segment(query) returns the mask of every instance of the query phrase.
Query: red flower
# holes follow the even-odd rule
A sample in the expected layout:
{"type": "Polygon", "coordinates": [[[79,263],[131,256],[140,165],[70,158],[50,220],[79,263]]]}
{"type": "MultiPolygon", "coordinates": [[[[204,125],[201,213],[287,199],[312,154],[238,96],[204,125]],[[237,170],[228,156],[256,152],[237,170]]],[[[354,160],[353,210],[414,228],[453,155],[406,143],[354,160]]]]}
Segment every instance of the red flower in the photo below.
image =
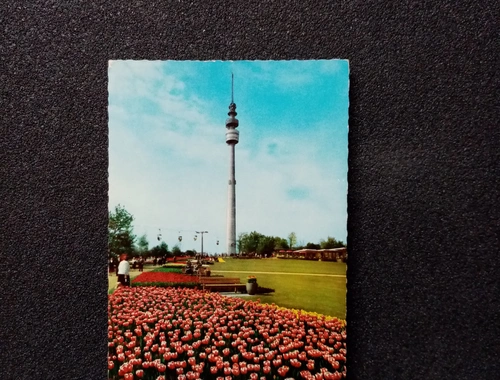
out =
{"type": "Polygon", "coordinates": [[[134,283],[155,283],[153,282],[162,283],[197,283],[199,282],[196,276],[194,276],[183,274],[167,272],[144,272],[131,281],[134,283]]]}
{"type": "Polygon", "coordinates": [[[283,377],[284,377],[289,370],[289,367],[287,366],[283,366],[279,368],[278,369],[278,374],[283,377]]]}
{"type": "Polygon", "coordinates": [[[299,370],[301,379],[341,379],[346,375],[345,324],[335,319],[329,320],[305,314],[296,315],[290,311],[279,309],[275,306],[225,297],[220,294],[182,288],[132,287],[119,289],[109,296],[108,315],[108,367],[111,371],[119,366],[118,375],[123,378],[134,378],[149,377],[155,373],[175,370],[178,380],[196,380],[204,378],[211,372],[210,366],[215,368],[215,375],[222,379],[240,376],[244,378],[259,378],[273,373],[273,367],[277,369],[280,378],[290,377],[290,367],[299,370]],[[301,371],[304,363],[307,370],[301,371]]]}

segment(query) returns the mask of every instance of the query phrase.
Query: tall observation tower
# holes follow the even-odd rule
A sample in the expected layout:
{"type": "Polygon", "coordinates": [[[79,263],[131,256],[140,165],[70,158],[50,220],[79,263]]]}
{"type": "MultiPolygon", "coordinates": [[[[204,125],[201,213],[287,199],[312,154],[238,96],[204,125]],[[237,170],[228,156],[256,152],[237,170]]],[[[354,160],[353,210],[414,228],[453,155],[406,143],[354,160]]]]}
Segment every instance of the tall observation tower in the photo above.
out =
{"type": "Polygon", "coordinates": [[[235,176],[235,146],[239,140],[239,132],[236,128],[238,127],[239,123],[235,116],[237,115],[236,111],[236,105],[233,98],[234,78],[232,73],[231,94],[231,102],[229,106],[229,113],[228,111],[229,118],[226,119],[226,142],[229,146],[230,152],[229,177],[228,190],[227,228],[227,254],[236,254],[236,202],[235,187],[236,183],[235,176]]]}

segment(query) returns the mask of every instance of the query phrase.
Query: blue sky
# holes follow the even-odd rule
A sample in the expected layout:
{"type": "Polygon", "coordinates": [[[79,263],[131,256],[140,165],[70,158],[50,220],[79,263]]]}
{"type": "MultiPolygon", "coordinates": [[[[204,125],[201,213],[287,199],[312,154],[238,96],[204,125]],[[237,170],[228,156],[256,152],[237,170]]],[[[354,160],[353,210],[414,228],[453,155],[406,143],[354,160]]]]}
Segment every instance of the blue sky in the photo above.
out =
{"type": "Polygon", "coordinates": [[[267,235],[287,237],[290,232],[295,232],[299,243],[316,242],[329,236],[346,241],[347,206],[348,62],[344,60],[320,60],[316,61],[231,61],[220,62],[178,61],[109,61],[109,210],[120,204],[135,216],[134,231],[136,235],[147,234],[151,247],[156,245],[158,232],[171,249],[177,243],[178,234],[184,236],[180,248],[200,250],[200,238],[194,240],[195,231],[205,230],[204,251],[212,254],[225,251],[229,148],[225,142],[225,122],[231,97],[231,72],[234,72],[234,101],[237,106],[240,140],[236,147],[236,233],[257,231],[267,235]]]}

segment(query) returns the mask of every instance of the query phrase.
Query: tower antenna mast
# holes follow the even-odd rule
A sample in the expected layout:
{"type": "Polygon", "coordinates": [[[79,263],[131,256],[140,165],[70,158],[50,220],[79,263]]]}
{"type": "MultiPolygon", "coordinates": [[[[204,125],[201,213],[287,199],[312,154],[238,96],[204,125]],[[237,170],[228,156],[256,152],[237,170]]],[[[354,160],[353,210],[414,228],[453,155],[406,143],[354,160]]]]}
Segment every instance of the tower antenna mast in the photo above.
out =
{"type": "Polygon", "coordinates": [[[234,95],[233,97],[234,93],[234,75],[232,72],[232,77],[231,92],[231,103],[234,103],[234,95]]]}

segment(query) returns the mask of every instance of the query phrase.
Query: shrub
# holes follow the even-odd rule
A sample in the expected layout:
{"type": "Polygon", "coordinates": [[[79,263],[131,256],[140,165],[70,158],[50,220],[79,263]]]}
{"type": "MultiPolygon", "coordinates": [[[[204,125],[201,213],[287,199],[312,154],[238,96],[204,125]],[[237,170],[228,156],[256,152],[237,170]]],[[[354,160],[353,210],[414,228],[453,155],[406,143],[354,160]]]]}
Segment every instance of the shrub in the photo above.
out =
{"type": "Polygon", "coordinates": [[[156,272],[173,273],[182,273],[182,269],[180,267],[176,266],[162,266],[164,267],[157,268],[151,271],[152,272],[156,272]]]}

